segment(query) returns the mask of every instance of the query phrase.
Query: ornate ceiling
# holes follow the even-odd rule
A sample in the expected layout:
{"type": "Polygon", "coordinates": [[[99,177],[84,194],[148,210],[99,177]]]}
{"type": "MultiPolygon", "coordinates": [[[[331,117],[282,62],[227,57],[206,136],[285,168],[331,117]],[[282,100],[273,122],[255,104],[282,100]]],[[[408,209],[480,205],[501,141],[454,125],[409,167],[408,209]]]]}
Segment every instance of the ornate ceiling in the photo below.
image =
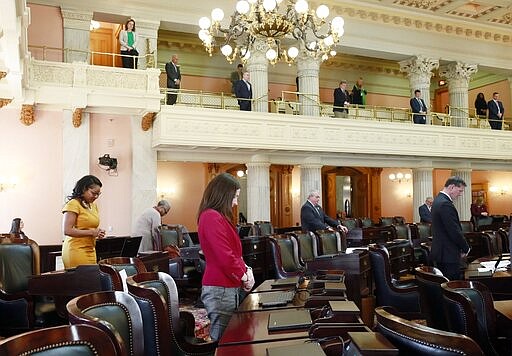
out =
{"type": "Polygon", "coordinates": [[[433,15],[451,18],[458,18],[464,20],[471,20],[483,24],[496,25],[500,24],[510,26],[512,23],[512,1],[498,0],[476,0],[472,1],[464,0],[370,0],[369,2],[391,7],[400,8],[408,10],[415,10],[425,11],[433,15]]]}

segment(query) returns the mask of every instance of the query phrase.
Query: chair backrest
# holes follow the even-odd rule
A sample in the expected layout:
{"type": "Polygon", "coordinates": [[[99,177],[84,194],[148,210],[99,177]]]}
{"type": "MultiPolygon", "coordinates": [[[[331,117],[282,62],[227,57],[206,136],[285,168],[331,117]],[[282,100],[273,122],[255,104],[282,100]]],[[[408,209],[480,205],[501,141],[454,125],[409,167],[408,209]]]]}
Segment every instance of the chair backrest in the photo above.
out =
{"type": "Polygon", "coordinates": [[[470,221],[460,221],[461,226],[463,234],[464,233],[466,233],[475,231],[473,223],[470,221]]]}
{"type": "Polygon", "coordinates": [[[503,253],[502,244],[502,237],[500,233],[496,231],[485,231],[483,232],[483,236],[486,246],[487,252],[489,256],[498,256],[502,254],[503,253]]]}
{"type": "Polygon", "coordinates": [[[119,272],[124,269],[128,277],[138,273],[146,272],[146,267],[140,259],[133,257],[112,257],[114,258],[103,259],[98,262],[100,270],[105,273],[106,273],[111,277],[114,290],[123,291],[123,285],[121,277],[119,272]]]}
{"type": "Polygon", "coordinates": [[[352,229],[360,227],[359,222],[359,220],[354,218],[346,218],[346,219],[339,220],[343,226],[347,227],[348,230],[352,230],[352,229]]]}
{"type": "Polygon", "coordinates": [[[485,230],[490,229],[493,223],[493,217],[491,216],[480,216],[475,219],[475,228],[477,231],[481,231],[485,230]]]}
{"type": "Polygon", "coordinates": [[[393,227],[395,228],[396,232],[396,238],[401,239],[406,239],[410,241],[411,241],[411,232],[410,228],[408,224],[394,224],[393,227]]]}
{"type": "Polygon", "coordinates": [[[505,229],[501,228],[497,231],[500,234],[502,243],[502,252],[505,253],[510,253],[510,243],[508,235],[508,233],[505,229]]]}
{"type": "Polygon", "coordinates": [[[253,224],[247,223],[246,223],[238,226],[238,233],[241,239],[248,236],[252,234],[251,233],[253,229],[253,224]]]}
{"type": "Polygon", "coordinates": [[[299,257],[301,262],[306,262],[314,260],[318,255],[318,244],[316,235],[312,232],[294,231],[296,232],[290,233],[298,241],[298,245],[299,257]]]}
{"type": "Polygon", "coordinates": [[[429,241],[429,237],[431,237],[432,236],[431,225],[430,223],[422,222],[418,222],[420,223],[416,223],[418,230],[420,242],[425,242],[429,241]]]}
{"type": "Polygon", "coordinates": [[[402,216],[394,216],[393,219],[393,223],[394,225],[398,225],[405,224],[405,222],[406,222],[404,217],[402,216]]]}
{"type": "Polygon", "coordinates": [[[416,276],[416,280],[420,293],[420,301],[421,311],[427,321],[427,325],[435,329],[449,331],[445,314],[439,309],[443,304],[443,291],[441,287],[441,284],[449,280],[445,277],[444,277],[441,271],[434,267],[428,266],[415,267],[416,276]]]}
{"type": "Polygon", "coordinates": [[[257,230],[257,236],[268,236],[273,234],[274,233],[274,229],[270,221],[255,221],[254,224],[257,230]]]}
{"type": "Polygon", "coordinates": [[[198,345],[186,342],[183,324],[187,321],[184,314],[180,313],[179,306],[178,290],[172,277],[165,273],[161,272],[147,272],[135,275],[128,278],[127,283],[130,294],[135,297],[141,309],[144,321],[145,335],[146,355],[182,355],[201,354],[208,352],[212,354],[217,344],[213,343],[198,345]]]}
{"type": "Polygon", "coordinates": [[[316,234],[318,238],[319,255],[324,255],[337,254],[346,250],[346,236],[342,236],[340,232],[336,231],[324,230],[317,230],[316,234]],[[343,239],[345,243],[345,246],[343,246],[343,239]]]}
{"type": "Polygon", "coordinates": [[[491,340],[496,334],[496,317],[492,295],[486,286],[479,282],[475,281],[451,281],[440,284],[443,290],[444,302],[448,323],[450,331],[464,334],[476,341],[487,355],[497,355],[491,340]]]}
{"type": "Polygon", "coordinates": [[[385,226],[392,225],[393,223],[393,217],[380,217],[379,220],[379,225],[381,226],[385,226]]]}
{"type": "Polygon", "coordinates": [[[489,255],[489,250],[488,252],[485,236],[482,232],[465,232],[464,236],[471,249],[470,253],[467,258],[469,262],[475,259],[489,255]]]}
{"type": "Polygon", "coordinates": [[[32,275],[36,275],[40,274],[40,260],[39,247],[37,243],[30,239],[22,239],[7,237],[0,239],[0,290],[8,294],[24,291],[28,289],[28,277],[32,275]]]}
{"type": "Polygon", "coordinates": [[[363,229],[364,228],[373,226],[373,222],[371,218],[367,217],[365,217],[360,219],[360,225],[363,229]]]}
{"type": "Polygon", "coordinates": [[[284,278],[300,274],[302,269],[299,259],[298,248],[298,244],[296,239],[289,235],[274,235],[269,237],[269,241],[271,245],[272,251],[273,261],[276,272],[278,278],[284,278]]]}
{"type": "Polygon", "coordinates": [[[182,225],[163,225],[160,229],[161,248],[163,248],[170,245],[174,245],[181,248],[184,244],[182,229],[182,225]]]}
{"type": "Polygon", "coordinates": [[[85,324],[94,326],[106,332],[116,343],[117,352],[121,355],[129,355],[133,356],[144,355],[144,335],[142,315],[136,300],[128,294],[120,291],[111,291],[109,292],[100,292],[88,294],[76,297],[67,304],[67,308],[70,324],[85,324]]]}
{"type": "Polygon", "coordinates": [[[421,325],[397,316],[392,307],[377,307],[375,310],[377,322],[376,330],[383,334],[392,344],[400,350],[400,354],[409,355],[423,355],[427,356],[436,355],[468,355],[475,356],[484,354],[478,345],[470,338],[464,335],[439,330],[421,325]]]}
{"type": "Polygon", "coordinates": [[[100,355],[118,355],[115,344],[108,334],[97,328],[87,325],[68,325],[41,329],[14,336],[4,340],[0,341],[0,355],[29,355],[42,353],[46,356],[77,355],[89,356],[100,355]]]}

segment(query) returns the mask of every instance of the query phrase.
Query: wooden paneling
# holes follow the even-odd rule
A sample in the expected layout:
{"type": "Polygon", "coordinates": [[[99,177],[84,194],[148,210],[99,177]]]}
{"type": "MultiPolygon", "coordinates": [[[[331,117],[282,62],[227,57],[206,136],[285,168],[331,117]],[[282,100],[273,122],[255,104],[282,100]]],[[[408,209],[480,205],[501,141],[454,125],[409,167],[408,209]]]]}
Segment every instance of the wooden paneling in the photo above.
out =
{"type": "MultiPolygon", "coordinates": [[[[119,53],[117,42],[114,47],[113,38],[113,33],[112,29],[108,28],[100,28],[90,32],[90,48],[92,52],[113,53],[119,53]]],[[[91,64],[98,65],[108,66],[112,67],[115,60],[112,55],[108,55],[92,54],[91,64]]],[[[121,63],[119,65],[115,65],[120,67],[121,63]]]]}

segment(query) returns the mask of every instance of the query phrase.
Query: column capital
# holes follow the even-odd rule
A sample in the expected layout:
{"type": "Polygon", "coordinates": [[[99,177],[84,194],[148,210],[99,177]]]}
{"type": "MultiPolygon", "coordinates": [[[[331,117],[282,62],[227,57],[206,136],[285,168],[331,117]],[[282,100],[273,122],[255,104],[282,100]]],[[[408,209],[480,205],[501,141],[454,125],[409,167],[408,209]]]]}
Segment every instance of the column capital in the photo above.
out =
{"type": "Polygon", "coordinates": [[[439,71],[439,75],[448,79],[464,79],[469,82],[470,77],[478,71],[478,66],[475,64],[470,64],[459,62],[455,62],[444,66],[440,67],[439,71]]]}
{"type": "Polygon", "coordinates": [[[136,25],[137,33],[141,36],[148,38],[152,38],[156,39],[158,36],[158,31],[160,27],[160,21],[155,21],[143,19],[137,19],[136,25]]]}
{"type": "Polygon", "coordinates": [[[298,56],[296,61],[297,65],[297,69],[298,73],[305,70],[310,71],[316,71],[318,72],[320,68],[321,59],[317,58],[311,56],[306,53],[300,52],[302,53],[298,56]]]}
{"type": "Polygon", "coordinates": [[[73,9],[69,9],[61,8],[61,12],[63,19],[63,28],[70,28],[89,31],[90,29],[90,22],[93,17],[93,11],[86,11],[73,9]]]}
{"type": "Polygon", "coordinates": [[[421,55],[419,55],[406,60],[404,60],[399,62],[401,72],[407,73],[408,77],[414,74],[419,75],[425,75],[429,78],[433,76],[432,70],[439,68],[439,60],[437,59],[425,57],[421,55]]]}

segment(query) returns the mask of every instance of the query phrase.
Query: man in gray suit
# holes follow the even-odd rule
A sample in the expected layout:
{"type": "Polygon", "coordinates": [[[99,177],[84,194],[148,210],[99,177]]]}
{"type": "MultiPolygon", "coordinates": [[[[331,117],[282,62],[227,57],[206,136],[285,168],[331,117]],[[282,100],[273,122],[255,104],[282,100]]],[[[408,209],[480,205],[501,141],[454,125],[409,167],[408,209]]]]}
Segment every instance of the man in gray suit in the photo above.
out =
{"type": "Polygon", "coordinates": [[[167,86],[168,90],[167,99],[167,105],[175,105],[177,98],[177,92],[180,87],[181,77],[180,69],[178,63],[178,55],[173,54],[170,62],[166,63],[165,67],[167,76],[167,86]]]}

